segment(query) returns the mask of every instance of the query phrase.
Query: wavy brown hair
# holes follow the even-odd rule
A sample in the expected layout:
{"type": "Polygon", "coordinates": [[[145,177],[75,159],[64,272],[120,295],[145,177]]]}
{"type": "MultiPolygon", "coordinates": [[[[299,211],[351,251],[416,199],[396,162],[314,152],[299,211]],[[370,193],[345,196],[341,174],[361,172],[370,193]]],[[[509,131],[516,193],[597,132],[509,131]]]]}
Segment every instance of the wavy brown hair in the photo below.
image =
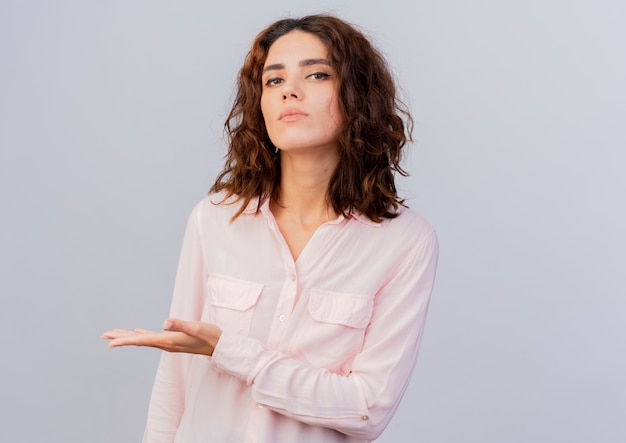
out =
{"type": "Polygon", "coordinates": [[[400,165],[404,146],[411,138],[413,124],[411,116],[396,95],[395,83],[384,58],[360,31],[336,17],[325,15],[312,15],[297,19],[285,19],[277,21],[259,33],[253,43],[239,74],[235,99],[224,126],[229,145],[225,167],[212,187],[211,192],[226,191],[226,199],[233,196],[242,203],[234,218],[241,214],[253,199],[258,199],[258,206],[277,191],[280,181],[280,156],[269,138],[260,106],[262,87],[262,72],[270,46],[280,37],[294,30],[306,32],[317,36],[327,48],[329,61],[338,78],[340,110],[343,116],[343,126],[339,137],[340,159],[328,186],[327,198],[334,211],[345,216],[357,211],[376,222],[397,216],[397,207],[405,202],[398,197],[393,174],[408,175],[400,165]]]}

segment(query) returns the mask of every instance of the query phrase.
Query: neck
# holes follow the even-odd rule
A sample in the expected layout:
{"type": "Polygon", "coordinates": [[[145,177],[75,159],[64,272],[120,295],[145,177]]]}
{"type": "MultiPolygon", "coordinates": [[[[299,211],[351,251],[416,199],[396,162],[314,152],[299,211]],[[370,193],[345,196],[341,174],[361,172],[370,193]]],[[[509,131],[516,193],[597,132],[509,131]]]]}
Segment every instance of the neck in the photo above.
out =
{"type": "Polygon", "coordinates": [[[305,154],[301,153],[297,154],[283,151],[281,155],[281,179],[280,186],[274,200],[275,216],[277,212],[288,213],[293,220],[300,223],[304,226],[315,226],[338,217],[328,202],[327,191],[330,179],[338,163],[338,155],[320,157],[314,153],[305,154]]]}

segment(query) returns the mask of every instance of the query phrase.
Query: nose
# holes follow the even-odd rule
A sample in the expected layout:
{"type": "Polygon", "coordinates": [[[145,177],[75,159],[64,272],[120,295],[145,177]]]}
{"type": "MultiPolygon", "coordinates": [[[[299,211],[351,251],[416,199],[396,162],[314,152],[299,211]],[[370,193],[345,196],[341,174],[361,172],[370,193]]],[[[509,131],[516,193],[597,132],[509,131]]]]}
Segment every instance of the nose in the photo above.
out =
{"type": "Polygon", "coordinates": [[[283,83],[282,96],[284,102],[290,99],[301,100],[303,95],[301,90],[295,82],[291,81],[287,81],[283,83]]]}

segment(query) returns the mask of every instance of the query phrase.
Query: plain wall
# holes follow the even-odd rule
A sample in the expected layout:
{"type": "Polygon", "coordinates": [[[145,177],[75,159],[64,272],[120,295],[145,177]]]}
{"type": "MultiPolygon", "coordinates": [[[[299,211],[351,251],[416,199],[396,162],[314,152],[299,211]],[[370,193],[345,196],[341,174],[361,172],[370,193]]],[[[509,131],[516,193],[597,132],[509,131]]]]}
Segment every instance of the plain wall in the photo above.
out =
{"type": "Polygon", "coordinates": [[[167,313],[185,220],[193,205],[204,196],[223,163],[222,125],[232,98],[236,75],[255,33],[278,17],[330,11],[364,28],[388,58],[415,119],[415,141],[405,167],[413,174],[399,184],[410,205],[425,215],[437,226],[441,244],[439,273],[416,372],[402,405],[380,442],[476,443],[557,442],[626,442],[626,293],[624,282],[626,258],[625,152],[626,4],[622,1],[371,1],[267,2],[0,0],[0,356],[0,442],[131,442],[140,440],[159,352],[151,349],[107,349],[99,334],[113,327],[159,328],[167,313]]]}

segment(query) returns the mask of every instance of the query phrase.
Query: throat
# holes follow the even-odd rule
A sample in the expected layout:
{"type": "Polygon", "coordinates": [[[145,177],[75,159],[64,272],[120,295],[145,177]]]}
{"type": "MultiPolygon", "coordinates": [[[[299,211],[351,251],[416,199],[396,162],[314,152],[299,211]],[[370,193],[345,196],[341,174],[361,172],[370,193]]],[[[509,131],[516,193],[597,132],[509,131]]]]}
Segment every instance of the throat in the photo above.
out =
{"type": "Polygon", "coordinates": [[[328,209],[316,212],[310,211],[299,212],[289,207],[282,206],[273,199],[269,205],[278,227],[290,251],[292,258],[296,261],[319,227],[323,224],[331,220],[336,219],[337,216],[332,209],[328,209]]]}

